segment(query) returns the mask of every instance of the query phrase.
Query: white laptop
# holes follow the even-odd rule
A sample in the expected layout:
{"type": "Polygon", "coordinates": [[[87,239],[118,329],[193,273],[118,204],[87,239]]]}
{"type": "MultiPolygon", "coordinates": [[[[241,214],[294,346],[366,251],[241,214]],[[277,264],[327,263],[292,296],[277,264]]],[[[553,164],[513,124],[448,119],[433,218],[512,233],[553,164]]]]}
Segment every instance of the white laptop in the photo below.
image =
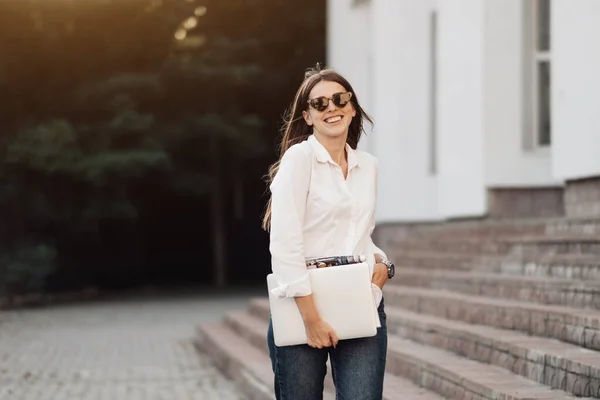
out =
{"type": "MultiPolygon", "coordinates": [[[[329,323],[336,332],[339,340],[373,336],[377,333],[378,316],[371,288],[371,274],[367,263],[358,263],[341,266],[309,269],[309,273],[315,305],[323,320],[329,323]]],[[[270,273],[267,277],[272,324],[275,344],[279,346],[306,344],[307,340],[304,324],[294,298],[280,298],[273,295],[270,291],[278,286],[275,275],[270,273]]]]}

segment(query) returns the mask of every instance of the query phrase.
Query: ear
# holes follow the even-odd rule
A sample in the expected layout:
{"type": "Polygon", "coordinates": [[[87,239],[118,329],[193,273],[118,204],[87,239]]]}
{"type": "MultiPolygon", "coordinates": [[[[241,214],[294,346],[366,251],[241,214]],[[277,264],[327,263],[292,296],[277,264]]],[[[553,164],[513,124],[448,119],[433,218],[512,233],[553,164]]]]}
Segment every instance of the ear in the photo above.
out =
{"type": "Polygon", "coordinates": [[[312,118],[310,115],[310,113],[306,111],[303,111],[302,114],[304,119],[309,126],[311,126],[313,125],[312,118]]]}
{"type": "Polygon", "coordinates": [[[356,115],[356,109],[353,104],[351,104],[352,108],[352,117],[355,117],[356,115]]]}

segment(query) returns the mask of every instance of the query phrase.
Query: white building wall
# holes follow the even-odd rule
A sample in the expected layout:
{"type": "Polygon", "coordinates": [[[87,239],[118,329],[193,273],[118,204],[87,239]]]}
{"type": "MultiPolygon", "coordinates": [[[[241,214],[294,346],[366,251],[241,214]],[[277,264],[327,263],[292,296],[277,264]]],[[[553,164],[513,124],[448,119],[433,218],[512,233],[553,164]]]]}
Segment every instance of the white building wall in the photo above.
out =
{"type": "Polygon", "coordinates": [[[429,21],[433,0],[371,0],[373,36],[373,61],[374,115],[376,120],[373,151],[380,161],[377,221],[426,220],[439,218],[436,197],[437,188],[436,177],[429,174],[429,153],[430,149],[429,132],[429,50],[430,44],[429,21]]]}
{"type": "Polygon", "coordinates": [[[560,185],[561,181],[555,178],[552,173],[550,149],[533,146],[532,117],[532,103],[529,97],[530,81],[527,70],[531,68],[533,56],[532,49],[526,41],[526,29],[532,29],[531,23],[524,11],[530,0],[485,0],[484,67],[484,97],[485,165],[485,182],[488,187],[527,187],[560,185]]]}
{"type": "MultiPolygon", "coordinates": [[[[444,217],[463,217],[483,215],[486,211],[484,148],[483,134],[484,130],[483,51],[484,2],[480,0],[454,0],[438,2],[439,16],[439,89],[438,108],[439,144],[438,151],[440,171],[438,177],[438,213],[444,217]]],[[[413,41],[412,46],[417,46],[413,41]]]]}
{"type": "Polygon", "coordinates": [[[600,35],[600,0],[554,0],[552,4],[551,36],[552,76],[552,134],[553,146],[552,150],[554,174],[563,179],[575,179],[600,175],[600,46],[598,42],[600,35]]]}
{"type": "Polygon", "coordinates": [[[424,220],[485,215],[487,209],[486,194],[488,188],[552,186],[561,185],[565,180],[600,175],[600,64],[600,48],[592,44],[600,36],[600,0],[554,0],[552,4],[552,39],[551,43],[552,77],[552,148],[536,148],[533,138],[529,64],[533,55],[526,38],[533,28],[525,8],[527,2],[519,0],[374,0],[354,7],[351,0],[328,0],[328,63],[348,77],[365,107],[375,118],[375,130],[361,147],[377,156],[380,162],[377,222],[424,220]],[[430,172],[432,148],[431,133],[431,12],[435,8],[438,13],[437,42],[436,160],[437,173],[430,172]]]}
{"type": "MultiPolygon", "coordinates": [[[[362,106],[368,113],[373,114],[372,97],[372,75],[371,71],[372,65],[371,56],[372,52],[370,4],[352,6],[353,0],[327,0],[327,65],[332,67],[343,75],[351,84],[362,106]]],[[[371,131],[371,127],[368,123],[365,127],[367,135],[363,136],[359,144],[359,149],[372,152],[373,135],[371,131]]]]}

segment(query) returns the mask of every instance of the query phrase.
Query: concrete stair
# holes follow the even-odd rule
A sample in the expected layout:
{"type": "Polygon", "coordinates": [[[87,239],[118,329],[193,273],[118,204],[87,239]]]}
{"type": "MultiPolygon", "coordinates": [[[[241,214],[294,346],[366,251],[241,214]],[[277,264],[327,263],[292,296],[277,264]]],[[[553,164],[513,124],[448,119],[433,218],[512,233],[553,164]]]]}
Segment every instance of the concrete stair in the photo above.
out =
{"type": "MultiPolygon", "coordinates": [[[[390,307],[386,304],[388,332],[390,337],[396,336],[426,345],[440,348],[470,359],[499,367],[552,388],[565,388],[568,382],[565,380],[570,376],[579,382],[584,382],[583,386],[571,385],[574,395],[585,396],[584,389],[592,385],[600,386],[600,353],[551,339],[530,336],[519,332],[497,329],[481,325],[475,325],[425,314],[421,314],[395,307],[390,307]]],[[[267,299],[256,299],[251,302],[250,313],[264,319],[268,318],[269,308],[267,299]]]]}
{"type": "Polygon", "coordinates": [[[600,312],[596,310],[547,305],[468,295],[454,292],[419,288],[414,288],[398,285],[391,285],[385,288],[385,297],[388,304],[413,311],[465,322],[524,332],[533,335],[553,338],[587,348],[596,350],[600,350],[600,312]]]}
{"type": "MultiPolygon", "coordinates": [[[[207,323],[197,327],[197,339],[196,344],[199,350],[209,355],[218,368],[228,377],[236,382],[243,393],[247,396],[248,400],[259,400],[274,399],[274,393],[272,387],[273,375],[269,358],[267,354],[251,345],[230,328],[222,323],[207,323]]],[[[335,397],[328,396],[329,400],[335,397]]]]}
{"type": "MultiPolygon", "coordinates": [[[[199,350],[210,355],[220,370],[237,383],[250,400],[269,400],[274,399],[273,383],[273,375],[266,342],[266,336],[269,312],[267,299],[260,299],[266,306],[266,312],[262,317],[247,311],[235,311],[228,313],[223,323],[211,324],[203,324],[198,326],[196,343],[199,350]]],[[[387,373],[385,379],[383,400],[390,400],[411,399],[418,400],[442,400],[443,397],[424,389],[404,378],[387,373]]],[[[324,384],[324,400],[335,399],[335,391],[329,367],[324,384]]]]}
{"type": "MultiPolygon", "coordinates": [[[[435,270],[431,271],[418,268],[401,267],[397,269],[396,278],[390,282],[391,286],[397,282],[412,288],[418,287],[456,292],[467,294],[546,304],[562,305],[572,307],[600,309],[600,281],[559,278],[540,276],[531,276],[513,275],[475,271],[435,270]]],[[[600,262],[597,266],[600,270],[600,262]]]]}
{"type": "Polygon", "coordinates": [[[489,255],[498,254],[504,254],[509,250],[509,245],[500,241],[500,239],[487,239],[465,237],[467,238],[456,237],[452,238],[422,239],[414,238],[408,241],[399,241],[393,242],[394,246],[394,251],[404,254],[407,252],[423,252],[430,253],[433,248],[436,252],[451,253],[455,253],[472,256],[485,254],[489,255]]]}
{"type": "Polygon", "coordinates": [[[544,230],[546,234],[552,235],[573,234],[578,235],[580,234],[589,235],[593,234],[600,235],[600,219],[582,218],[563,218],[559,219],[551,220],[547,222],[544,230]]]}
{"type": "Polygon", "coordinates": [[[496,264],[496,270],[501,273],[505,274],[560,278],[580,280],[600,280],[600,256],[592,254],[556,254],[534,257],[508,257],[496,264]]]}
{"type": "MultiPolygon", "coordinates": [[[[529,337],[523,334],[459,322],[413,312],[387,305],[388,325],[388,360],[385,380],[384,399],[418,399],[422,400],[461,399],[557,399],[567,400],[588,395],[600,387],[600,353],[571,346],[564,347],[557,340],[529,337]]],[[[251,301],[248,310],[229,312],[223,323],[215,325],[201,325],[198,329],[198,347],[212,356],[218,366],[241,386],[251,399],[272,399],[272,373],[265,339],[269,315],[268,299],[260,298],[251,301]]],[[[333,386],[329,373],[325,383],[325,396],[333,396],[333,386]]]]}
{"type": "Polygon", "coordinates": [[[397,261],[397,266],[411,266],[429,270],[434,269],[457,270],[468,271],[472,270],[480,260],[477,255],[440,251],[436,250],[435,252],[422,250],[411,250],[403,251],[396,249],[388,253],[388,257],[397,261]]]}
{"type": "Polygon", "coordinates": [[[404,260],[404,257],[412,255],[451,255],[452,260],[459,267],[463,258],[482,256],[498,256],[511,255],[525,257],[531,257],[549,255],[595,255],[600,258],[600,234],[571,234],[553,235],[543,234],[541,235],[511,236],[496,237],[489,239],[463,237],[437,238],[421,239],[415,238],[405,241],[394,241],[392,251],[404,260]]]}
{"type": "Polygon", "coordinates": [[[382,244],[386,249],[391,248],[392,243],[407,240],[424,238],[425,239],[471,238],[488,240],[500,237],[523,235],[532,235],[548,233],[551,226],[561,227],[574,221],[563,218],[550,218],[510,219],[492,219],[470,220],[446,222],[416,223],[412,224],[408,223],[396,225],[394,224],[378,226],[377,231],[382,233],[382,237],[386,239],[382,244]]]}
{"type": "MultiPolygon", "coordinates": [[[[389,236],[383,246],[390,257],[397,261],[397,275],[384,289],[388,331],[388,355],[385,382],[384,399],[435,400],[447,399],[474,400],[569,400],[577,398],[600,398],[600,221],[556,219],[517,221],[466,221],[405,227],[389,236]]],[[[273,379],[266,341],[269,307],[267,297],[252,300],[245,310],[230,312],[220,324],[198,326],[198,347],[212,356],[218,366],[241,386],[250,399],[273,399],[273,379]]],[[[324,385],[325,399],[335,399],[333,383],[328,372],[324,385]]]]}
{"type": "Polygon", "coordinates": [[[505,245],[508,251],[516,255],[529,256],[555,255],[560,254],[583,255],[587,254],[600,256],[600,234],[580,235],[550,235],[546,234],[520,237],[509,237],[498,240],[505,245]]]}

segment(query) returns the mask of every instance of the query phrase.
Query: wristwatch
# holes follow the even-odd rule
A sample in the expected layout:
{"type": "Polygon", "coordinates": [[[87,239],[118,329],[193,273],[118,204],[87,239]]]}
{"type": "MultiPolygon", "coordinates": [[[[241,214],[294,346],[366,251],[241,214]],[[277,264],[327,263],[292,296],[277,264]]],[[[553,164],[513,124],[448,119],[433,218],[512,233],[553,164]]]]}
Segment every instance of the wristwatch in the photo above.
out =
{"type": "Polygon", "coordinates": [[[392,279],[395,274],[395,266],[393,263],[386,259],[382,259],[377,263],[381,263],[387,266],[388,272],[388,279],[392,279]]]}

